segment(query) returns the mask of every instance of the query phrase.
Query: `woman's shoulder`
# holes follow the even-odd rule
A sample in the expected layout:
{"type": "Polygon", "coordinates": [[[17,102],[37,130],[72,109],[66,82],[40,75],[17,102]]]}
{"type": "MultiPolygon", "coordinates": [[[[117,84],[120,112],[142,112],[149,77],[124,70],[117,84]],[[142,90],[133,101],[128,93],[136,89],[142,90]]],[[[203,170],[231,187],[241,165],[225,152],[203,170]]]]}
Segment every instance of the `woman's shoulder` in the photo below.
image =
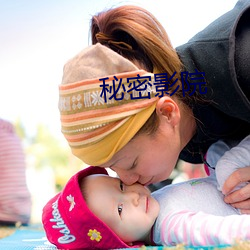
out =
{"type": "MultiPolygon", "coordinates": [[[[248,122],[250,123],[250,100],[248,99],[248,95],[240,85],[237,79],[235,67],[235,31],[238,26],[243,24],[239,22],[242,15],[250,10],[250,0],[239,0],[234,8],[217,19],[200,32],[190,39],[189,42],[176,48],[178,54],[184,66],[184,69],[190,73],[195,72],[196,69],[204,74],[207,86],[207,92],[204,96],[204,99],[213,101],[213,106],[217,108],[224,113],[248,122]],[[235,100],[237,100],[237,105],[235,105],[235,100]]],[[[246,21],[245,26],[250,27],[250,22],[246,21]]]]}

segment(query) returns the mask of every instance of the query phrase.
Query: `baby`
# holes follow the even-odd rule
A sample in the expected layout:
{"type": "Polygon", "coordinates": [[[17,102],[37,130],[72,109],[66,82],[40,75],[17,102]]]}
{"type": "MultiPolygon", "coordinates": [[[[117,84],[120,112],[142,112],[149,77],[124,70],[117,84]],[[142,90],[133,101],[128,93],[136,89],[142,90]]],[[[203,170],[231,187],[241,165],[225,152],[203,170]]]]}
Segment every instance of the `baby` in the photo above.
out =
{"type": "Polygon", "coordinates": [[[228,145],[221,141],[214,144],[208,151],[207,158],[209,165],[216,164],[216,180],[214,170],[211,168],[209,177],[191,180],[186,182],[167,186],[151,194],[149,190],[140,184],[134,184],[130,186],[124,185],[119,178],[109,177],[105,169],[97,167],[89,167],[79,172],[70,179],[62,191],[49,201],[44,208],[42,221],[49,241],[61,249],[102,249],[131,248],[143,245],[175,245],[179,243],[183,243],[189,246],[201,246],[225,244],[232,244],[237,239],[245,240],[250,239],[250,215],[243,215],[237,210],[223,201],[224,196],[220,190],[223,186],[225,178],[237,168],[246,166],[245,161],[250,161],[250,135],[230,151],[228,145]],[[227,151],[222,157],[217,152],[221,153],[227,151]],[[219,172],[222,165],[223,171],[219,172]],[[228,169],[227,174],[224,169],[228,169]]]}

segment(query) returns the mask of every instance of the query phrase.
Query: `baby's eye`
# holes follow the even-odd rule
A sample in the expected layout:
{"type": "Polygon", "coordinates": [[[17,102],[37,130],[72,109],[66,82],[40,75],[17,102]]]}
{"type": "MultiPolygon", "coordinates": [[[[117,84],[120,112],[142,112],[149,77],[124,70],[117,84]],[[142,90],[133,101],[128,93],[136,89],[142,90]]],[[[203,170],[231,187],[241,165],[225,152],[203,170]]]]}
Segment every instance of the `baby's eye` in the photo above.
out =
{"type": "Polygon", "coordinates": [[[121,191],[124,191],[124,185],[122,181],[120,179],[120,187],[121,191]]]}
{"type": "Polygon", "coordinates": [[[118,214],[121,215],[123,208],[123,204],[119,204],[118,207],[118,214]]]}

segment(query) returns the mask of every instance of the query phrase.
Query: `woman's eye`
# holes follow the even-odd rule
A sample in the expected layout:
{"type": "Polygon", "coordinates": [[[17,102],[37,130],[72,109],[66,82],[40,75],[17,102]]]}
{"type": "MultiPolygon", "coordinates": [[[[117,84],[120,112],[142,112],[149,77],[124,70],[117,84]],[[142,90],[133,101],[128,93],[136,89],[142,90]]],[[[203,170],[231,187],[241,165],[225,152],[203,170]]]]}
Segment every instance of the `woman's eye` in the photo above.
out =
{"type": "Polygon", "coordinates": [[[123,204],[119,204],[118,207],[118,214],[121,215],[123,208],[123,204]]]}
{"type": "Polygon", "coordinates": [[[124,191],[124,185],[122,181],[120,179],[120,187],[121,191],[124,191]]]}

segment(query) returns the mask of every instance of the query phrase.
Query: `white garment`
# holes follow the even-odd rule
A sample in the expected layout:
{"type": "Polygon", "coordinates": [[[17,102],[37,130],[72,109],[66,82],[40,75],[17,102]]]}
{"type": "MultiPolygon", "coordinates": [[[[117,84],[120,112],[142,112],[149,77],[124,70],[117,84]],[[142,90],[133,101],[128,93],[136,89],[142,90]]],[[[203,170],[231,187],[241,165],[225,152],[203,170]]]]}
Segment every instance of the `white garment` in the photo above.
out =
{"type": "Polygon", "coordinates": [[[153,239],[156,245],[175,245],[179,243],[183,243],[190,246],[200,246],[226,244],[233,244],[236,239],[250,239],[250,215],[240,215],[239,211],[223,201],[224,196],[220,190],[228,176],[238,168],[245,167],[250,165],[250,135],[235,147],[231,149],[225,142],[219,141],[210,147],[207,154],[207,161],[211,167],[215,166],[216,172],[210,169],[210,177],[196,179],[185,182],[167,186],[159,190],[155,191],[152,195],[157,199],[160,204],[160,213],[156,221],[153,231],[153,239]]]}

